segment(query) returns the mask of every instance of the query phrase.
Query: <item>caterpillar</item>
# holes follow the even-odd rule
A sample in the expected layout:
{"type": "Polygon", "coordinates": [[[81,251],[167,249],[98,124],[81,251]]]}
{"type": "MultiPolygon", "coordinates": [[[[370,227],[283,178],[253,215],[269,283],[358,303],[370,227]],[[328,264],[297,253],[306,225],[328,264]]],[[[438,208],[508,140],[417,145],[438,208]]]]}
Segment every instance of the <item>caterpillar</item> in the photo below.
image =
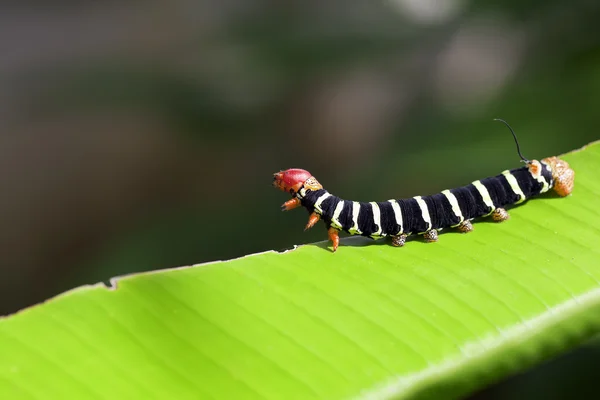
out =
{"type": "Polygon", "coordinates": [[[333,253],[337,250],[340,242],[339,231],[344,231],[352,235],[360,235],[376,239],[391,236],[393,246],[402,247],[408,236],[414,234],[422,235],[426,242],[438,242],[438,232],[444,228],[454,228],[463,233],[471,232],[473,228],[471,221],[476,218],[491,217],[493,221],[500,222],[510,219],[505,207],[522,203],[528,199],[552,190],[561,197],[567,196],[572,192],[574,184],[574,172],[567,162],[557,157],[548,157],[541,160],[529,160],[522,155],[516,135],[508,123],[500,119],[495,119],[506,124],[514,138],[518,154],[525,166],[505,171],[498,175],[475,181],[468,185],[427,196],[417,196],[406,199],[393,199],[381,202],[361,202],[344,200],[327,192],[316,178],[306,170],[295,168],[280,171],[274,174],[273,186],[290,194],[292,198],[281,205],[283,212],[304,206],[310,214],[305,230],[312,228],[319,220],[324,220],[328,233],[328,238],[332,243],[333,253]]]}

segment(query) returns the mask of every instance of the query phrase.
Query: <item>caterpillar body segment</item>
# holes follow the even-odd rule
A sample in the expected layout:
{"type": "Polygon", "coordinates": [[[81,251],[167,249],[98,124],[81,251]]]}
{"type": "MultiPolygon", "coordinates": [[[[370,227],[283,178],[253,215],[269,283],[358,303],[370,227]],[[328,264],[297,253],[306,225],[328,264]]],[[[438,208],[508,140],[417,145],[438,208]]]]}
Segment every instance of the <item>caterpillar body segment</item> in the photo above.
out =
{"type": "MultiPolygon", "coordinates": [[[[468,185],[427,196],[417,196],[406,199],[394,199],[377,202],[361,202],[344,200],[328,192],[308,171],[300,169],[288,169],[274,174],[273,186],[290,194],[293,198],[282,205],[282,210],[290,210],[301,206],[307,209],[310,215],[305,229],[312,228],[320,219],[324,222],[335,253],[339,244],[339,231],[344,231],[352,235],[360,235],[376,239],[391,236],[393,246],[402,247],[410,234],[422,234],[426,242],[434,242],[438,240],[438,231],[444,228],[454,228],[463,233],[471,232],[473,228],[471,221],[476,218],[489,216],[494,221],[501,222],[510,218],[505,208],[510,205],[519,204],[533,197],[552,190],[562,197],[569,195],[573,191],[574,173],[568,163],[556,157],[550,157],[540,160],[528,160],[521,155],[517,141],[517,149],[522,160],[526,165],[520,168],[504,171],[499,175],[475,181],[468,185]]],[[[516,135],[510,130],[516,142],[516,135]]]]}

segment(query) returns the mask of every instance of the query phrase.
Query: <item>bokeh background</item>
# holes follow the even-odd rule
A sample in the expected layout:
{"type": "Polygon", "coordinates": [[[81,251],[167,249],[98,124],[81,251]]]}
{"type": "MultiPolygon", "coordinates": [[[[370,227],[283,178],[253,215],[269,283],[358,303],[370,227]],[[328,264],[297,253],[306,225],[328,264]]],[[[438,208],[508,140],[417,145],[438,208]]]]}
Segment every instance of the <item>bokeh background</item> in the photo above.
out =
{"type": "MultiPolygon", "coordinates": [[[[10,313],[78,285],[108,280],[112,276],[228,258],[325,239],[327,233],[320,226],[305,233],[306,212],[281,213],[278,206],[288,198],[271,187],[272,172],[291,167],[307,168],[333,193],[359,200],[376,200],[432,193],[520,165],[509,130],[491,119],[501,116],[514,126],[526,157],[537,158],[563,153],[600,138],[597,128],[600,111],[600,4],[597,0],[500,0],[272,1],[268,0],[74,1],[36,1],[4,2],[0,9],[0,164],[0,314],[10,313]]],[[[478,398],[507,398],[539,386],[552,398],[575,379],[573,363],[583,369],[600,348],[592,343],[565,358],[481,394],[478,398]],[[557,369],[567,381],[546,377],[557,369]]],[[[589,376],[578,371],[577,380],[589,376]]]]}

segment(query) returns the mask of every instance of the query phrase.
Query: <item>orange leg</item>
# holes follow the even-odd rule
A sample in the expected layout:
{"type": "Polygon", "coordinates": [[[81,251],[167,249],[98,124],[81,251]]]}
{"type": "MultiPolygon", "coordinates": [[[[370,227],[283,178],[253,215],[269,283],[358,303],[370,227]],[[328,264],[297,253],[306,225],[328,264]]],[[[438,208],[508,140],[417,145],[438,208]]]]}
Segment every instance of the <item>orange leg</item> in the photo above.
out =
{"type": "Polygon", "coordinates": [[[320,218],[319,214],[313,212],[309,217],[308,223],[306,225],[305,230],[307,230],[311,228],[318,222],[320,218]]]}
{"type": "Polygon", "coordinates": [[[288,211],[296,208],[300,206],[301,206],[301,204],[300,199],[296,198],[292,198],[292,199],[285,202],[281,207],[282,211],[288,211]]]}
{"type": "Polygon", "coordinates": [[[337,249],[339,245],[339,241],[340,241],[338,232],[335,228],[331,227],[328,230],[328,235],[329,239],[332,243],[333,249],[334,253],[337,249]]]}

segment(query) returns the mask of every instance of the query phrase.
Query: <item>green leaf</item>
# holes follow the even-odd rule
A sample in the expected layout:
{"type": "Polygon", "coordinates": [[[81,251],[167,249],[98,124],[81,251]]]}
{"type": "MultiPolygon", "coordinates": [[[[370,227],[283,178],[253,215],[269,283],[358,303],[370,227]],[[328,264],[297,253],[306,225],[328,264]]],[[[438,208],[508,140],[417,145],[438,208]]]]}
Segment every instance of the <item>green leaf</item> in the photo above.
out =
{"type": "Polygon", "coordinates": [[[435,245],[410,240],[403,249],[361,239],[346,239],[335,255],[323,243],[303,246],[284,253],[268,252],[234,260],[128,276],[114,281],[114,290],[98,285],[79,288],[0,320],[0,399],[172,399],[218,398],[222,399],[363,398],[444,398],[460,396],[570,348],[600,331],[600,210],[597,203],[600,196],[600,142],[564,157],[576,171],[575,193],[567,198],[543,197],[511,210],[512,219],[501,224],[478,222],[472,234],[443,233],[435,245]]]}

